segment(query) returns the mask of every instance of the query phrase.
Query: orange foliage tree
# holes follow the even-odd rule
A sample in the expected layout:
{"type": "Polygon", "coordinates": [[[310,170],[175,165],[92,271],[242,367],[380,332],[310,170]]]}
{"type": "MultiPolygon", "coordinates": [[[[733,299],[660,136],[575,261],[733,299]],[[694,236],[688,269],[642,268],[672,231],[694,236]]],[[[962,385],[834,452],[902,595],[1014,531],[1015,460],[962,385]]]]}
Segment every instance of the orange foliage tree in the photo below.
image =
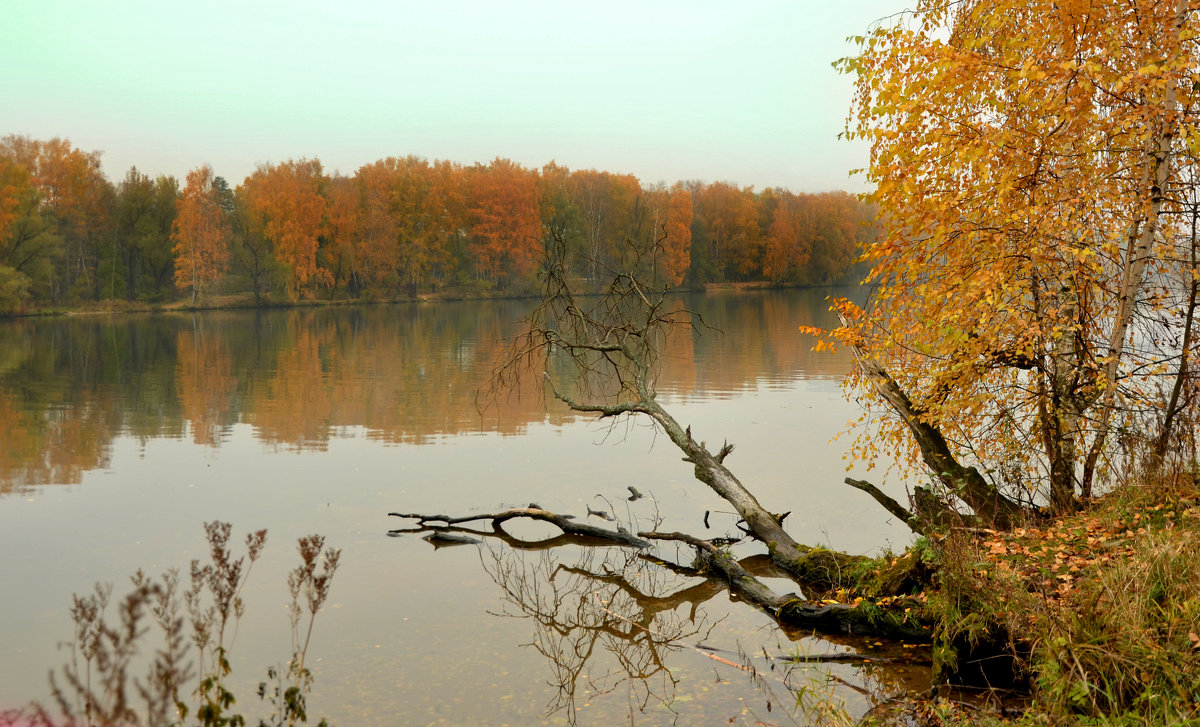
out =
{"type": "Polygon", "coordinates": [[[327,210],[327,202],[321,193],[326,181],[319,160],[302,159],[297,161],[292,160],[272,166],[261,166],[243,183],[244,194],[251,213],[257,217],[264,234],[272,243],[274,257],[288,268],[286,288],[289,298],[296,299],[301,288],[313,281],[329,282],[328,272],[317,267],[317,250],[327,210]]]}
{"type": "Polygon", "coordinates": [[[410,156],[401,159],[391,157],[360,168],[356,176],[361,196],[360,219],[359,223],[361,252],[369,282],[394,288],[404,285],[412,292],[417,286],[433,281],[435,273],[449,262],[453,240],[467,224],[462,203],[462,167],[448,162],[430,164],[420,157],[410,156]]]}
{"type": "Polygon", "coordinates": [[[394,211],[393,179],[395,172],[395,160],[390,158],[361,167],[357,172],[355,178],[359,188],[360,201],[358,231],[361,265],[364,284],[382,284],[392,279],[395,275],[400,255],[399,250],[400,238],[399,221],[394,211]]]}
{"type": "Polygon", "coordinates": [[[326,210],[326,223],[324,227],[324,243],[319,247],[318,264],[323,271],[323,276],[334,286],[345,284],[355,296],[362,290],[362,249],[359,232],[361,201],[361,190],[355,179],[341,176],[335,176],[329,179],[325,190],[326,210]]]}
{"type": "Polygon", "coordinates": [[[609,267],[628,267],[633,249],[656,249],[656,253],[649,261],[643,261],[643,266],[649,265],[649,269],[636,271],[656,285],[664,283],[670,286],[680,285],[686,275],[690,261],[690,249],[692,216],[690,192],[681,188],[671,189],[661,183],[641,190],[633,197],[629,213],[630,227],[625,240],[632,242],[633,246],[611,252],[604,261],[609,267]]]}
{"type": "Polygon", "coordinates": [[[763,194],[774,203],[764,241],[763,275],[777,284],[791,273],[806,266],[811,256],[811,233],[811,224],[807,230],[802,215],[800,198],[784,190],[767,189],[763,194]]]}
{"type": "Polygon", "coordinates": [[[0,311],[9,312],[17,310],[29,296],[32,267],[42,256],[38,246],[30,244],[29,224],[23,225],[21,230],[17,229],[17,221],[32,212],[37,203],[37,196],[30,182],[27,170],[12,159],[0,155],[0,311]]]}
{"type": "MultiPolygon", "coordinates": [[[[845,192],[826,192],[814,195],[797,195],[801,219],[803,220],[800,247],[808,250],[807,257],[796,271],[798,280],[811,284],[830,284],[847,273],[864,247],[876,238],[878,232],[873,208],[845,192]]],[[[804,252],[798,251],[797,258],[804,258],[804,252]]]]}
{"type": "Polygon", "coordinates": [[[113,188],[101,171],[99,152],[85,152],[72,146],[68,140],[56,138],[45,141],[10,135],[0,141],[0,154],[25,170],[37,195],[35,208],[28,210],[28,217],[37,218],[35,224],[25,226],[22,235],[37,227],[53,236],[55,244],[37,245],[41,255],[54,263],[47,282],[56,300],[98,297],[99,283],[97,275],[103,244],[108,240],[111,224],[110,210],[113,188]]]}
{"type": "Polygon", "coordinates": [[[429,216],[426,234],[437,243],[431,243],[430,274],[438,280],[453,279],[454,274],[463,269],[464,247],[466,243],[469,215],[467,176],[466,171],[461,165],[447,161],[435,161],[430,167],[430,185],[426,207],[429,216]]]}
{"type": "Polygon", "coordinates": [[[496,159],[488,167],[477,166],[470,174],[471,233],[474,239],[473,250],[478,271],[486,278],[497,281],[502,287],[509,279],[526,277],[531,274],[542,248],[540,210],[536,180],[536,173],[506,159],[496,159]]]}
{"type": "Polygon", "coordinates": [[[668,281],[671,285],[678,285],[683,282],[690,265],[691,226],[693,218],[691,195],[687,189],[676,188],[671,191],[667,200],[666,218],[662,225],[665,238],[663,243],[666,255],[666,273],[668,281]]]}
{"type": "MultiPolygon", "coordinates": [[[[1172,254],[1174,196],[1188,162],[1179,151],[1196,143],[1194,71],[1198,64],[1195,4],[1184,0],[937,2],[925,0],[911,18],[858,39],[863,53],[841,62],[844,70],[858,75],[858,95],[849,134],[871,143],[870,198],[888,221],[884,237],[866,249],[876,296],[865,313],[846,307],[847,325],[840,332],[909,395],[909,412],[881,419],[885,445],[918,449],[910,435],[923,426],[935,428],[954,455],[987,468],[988,480],[1024,502],[1047,502],[1060,513],[1091,492],[1098,473],[1115,464],[1109,433],[1119,423],[1128,433],[1156,428],[1162,404],[1153,387],[1176,366],[1181,353],[1165,342],[1178,337],[1179,315],[1161,272],[1184,264],[1172,254]]],[[[882,377],[872,373],[851,382],[876,399],[884,397],[882,377]]],[[[953,498],[960,483],[945,482],[953,498]]]]}
{"type": "Polygon", "coordinates": [[[397,282],[406,285],[414,292],[417,286],[428,281],[436,268],[448,261],[449,246],[456,232],[465,226],[464,211],[461,205],[462,193],[462,179],[461,166],[447,162],[431,165],[423,159],[411,156],[396,162],[392,179],[392,212],[398,222],[396,267],[398,275],[397,282]]]}
{"type": "Polygon", "coordinates": [[[725,278],[748,279],[761,269],[761,239],[758,202],[752,188],[740,188],[736,185],[724,182],[718,182],[701,187],[694,203],[696,207],[696,215],[702,218],[708,237],[708,248],[707,255],[717,275],[725,278]]]}
{"type": "Polygon", "coordinates": [[[191,289],[193,302],[223,276],[228,267],[230,256],[228,245],[231,235],[230,225],[221,207],[217,191],[213,185],[214,175],[210,166],[204,165],[189,172],[179,201],[171,235],[175,260],[175,284],[181,289],[191,289]]]}

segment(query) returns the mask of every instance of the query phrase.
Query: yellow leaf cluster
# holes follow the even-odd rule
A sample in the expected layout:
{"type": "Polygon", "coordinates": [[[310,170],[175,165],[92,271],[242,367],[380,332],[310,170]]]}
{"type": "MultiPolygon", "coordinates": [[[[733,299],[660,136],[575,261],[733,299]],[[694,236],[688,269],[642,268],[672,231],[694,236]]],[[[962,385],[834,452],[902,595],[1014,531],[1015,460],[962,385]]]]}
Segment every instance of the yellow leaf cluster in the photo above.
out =
{"type": "MultiPolygon", "coordinates": [[[[1197,175],[1189,150],[1200,145],[1191,97],[1198,89],[1189,78],[1198,69],[1194,2],[1182,0],[971,0],[954,4],[929,0],[894,25],[879,27],[859,43],[861,54],[839,66],[858,78],[847,134],[871,141],[871,162],[865,176],[876,190],[868,196],[886,221],[885,235],[864,251],[875,293],[871,307],[851,317],[853,330],[830,332],[822,340],[861,341],[910,395],[916,407],[968,458],[994,465],[996,476],[1038,498],[1055,468],[1083,466],[1085,451],[1103,446],[1108,427],[1095,425],[1096,410],[1106,402],[1152,401],[1147,371],[1174,372],[1175,365],[1155,369],[1156,362],[1179,360],[1171,345],[1125,345],[1139,331],[1128,323],[1130,306],[1156,299],[1159,309],[1179,311],[1178,279],[1194,280],[1194,270],[1179,247],[1180,195],[1162,190],[1155,175],[1161,171],[1170,190],[1181,190],[1197,175]],[[1148,232],[1155,238],[1156,265],[1142,275],[1133,244],[1148,232]],[[1129,286],[1138,291],[1133,305],[1125,301],[1129,286]],[[1101,396],[1111,388],[1119,398],[1101,396]]],[[[884,418],[881,435],[913,451],[903,421],[884,418]]],[[[848,384],[870,400],[876,394],[854,376],[848,384]]],[[[1130,422],[1140,415],[1128,407],[1112,416],[1130,422]]]]}

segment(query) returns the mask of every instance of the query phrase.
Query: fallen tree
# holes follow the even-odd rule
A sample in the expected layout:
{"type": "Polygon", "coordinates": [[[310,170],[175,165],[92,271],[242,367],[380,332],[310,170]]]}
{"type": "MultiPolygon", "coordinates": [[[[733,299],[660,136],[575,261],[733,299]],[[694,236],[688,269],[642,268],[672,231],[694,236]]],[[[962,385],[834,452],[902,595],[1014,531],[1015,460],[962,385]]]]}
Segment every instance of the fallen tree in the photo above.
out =
{"type": "MultiPolygon", "coordinates": [[[[697,556],[688,572],[720,582],[742,600],[771,615],[787,630],[880,637],[928,643],[932,636],[932,625],[921,617],[921,602],[911,598],[895,598],[898,591],[912,591],[918,584],[910,578],[911,563],[906,561],[889,570],[893,579],[898,572],[902,579],[888,588],[879,577],[880,564],[867,557],[798,545],[799,559],[785,572],[772,557],[771,577],[791,575],[807,594],[828,595],[836,591],[866,593],[855,603],[832,603],[809,600],[794,593],[780,594],[769,588],[722,544],[678,532],[639,531],[635,536],[620,525],[610,529],[577,522],[573,516],[551,512],[532,505],[524,508],[512,508],[498,512],[454,517],[438,514],[391,512],[390,516],[416,520],[416,527],[392,529],[389,535],[426,534],[426,540],[437,546],[477,543],[483,538],[496,537],[515,549],[546,550],[571,543],[584,546],[618,545],[647,550],[653,541],[680,542],[695,549],[697,556]],[[562,531],[561,536],[530,541],[518,538],[505,531],[503,523],[520,518],[549,523],[562,531]],[[490,521],[491,531],[453,526],[480,521],[490,521]],[[878,606],[878,597],[887,598],[886,606],[878,606]]],[[[680,572],[684,567],[651,557],[651,561],[680,572]]],[[[760,574],[764,565],[756,564],[760,574]]]]}
{"type": "MultiPolygon", "coordinates": [[[[470,537],[499,537],[514,545],[503,524],[519,518],[547,523],[562,532],[558,537],[540,540],[536,548],[569,542],[648,549],[652,542],[681,542],[695,551],[694,571],[727,585],[739,598],[770,614],[787,630],[877,636],[929,643],[933,627],[919,601],[902,598],[922,591],[929,572],[917,558],[908,557],[885,561],[799,544],[783,525],[788,513],[770,512],[725,464],[735,448],[728,442],[713,450],[660,404],[654,385],[660,367],[659,354],[667,337],[708,330],[702,319],[682,307],[665,286],[652,287],[658,245],[645,250],[629,246],[625,271],[608,271],[611,280],[603,295],[583,298],[573,287],[561,241],[554,241],[544,265],[542,300],[528,318],[526,332],[514,342],[507,359],[496,369],[487,392],[491,403],[499,404],[514,391],[527,390],[530,381],[574,411],[608,419],[638,415],[650,419],[692,466],[695,477],[733,507],[747,536],[761,543],[776,574],[795,581],[799,593],[778,593],[738,563],[724,543],[678,532],[642,531],[633,534],[620,525],[609,528],[580,522],[571,515],[546,511],[535,504],[491,513],[458,516],[411,512],[390,514],[416,520],[417,527],[393,532],[451,532],[470,537]],[[492,528],[464,528],[463,524],[487,522],[492,528]],[[830,602],[839,593],[847,602],[830,602]]],[[[852,487],[865,492],[917,530],[921,520],[869,483],[847,480],[852,487]]]]}

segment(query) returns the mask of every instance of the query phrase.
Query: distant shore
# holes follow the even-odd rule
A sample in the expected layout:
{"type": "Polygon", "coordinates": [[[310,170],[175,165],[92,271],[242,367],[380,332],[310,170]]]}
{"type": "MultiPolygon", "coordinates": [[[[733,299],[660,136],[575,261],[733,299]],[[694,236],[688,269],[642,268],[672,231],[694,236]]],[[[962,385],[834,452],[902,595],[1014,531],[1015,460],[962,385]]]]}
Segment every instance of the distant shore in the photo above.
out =
{"type": "MultiPolygon", "coordinates": [[[[20,312],[0,314],[0,319],[32,318],[43,317],[187,312],[219,310],[296,308],[448,302],[475,300],[514,300],[536,298],[538,294],[531,292],[490,291],[467,287],[448,287],[433,291],[420,292],[415,296],[350,298],[346,297],[328,298],[311,297],[289,300],[282,296],[270,296],[257,303],[252,293],[243,293],[209,296],[194,303],[189,300],[178,300],[167,302],[130,301],[118,300],[91,302],[75,307],[61,306],[32,309],[20,312]]],[[[825,285],[801,285],[775,284],[768,281],[732,282],[708,283],[701,286],[676,288],[674,292],[716,294],[758,292],[773,290],[808,289],[843,287],[851,283],[836,283],[825,285]]]]}

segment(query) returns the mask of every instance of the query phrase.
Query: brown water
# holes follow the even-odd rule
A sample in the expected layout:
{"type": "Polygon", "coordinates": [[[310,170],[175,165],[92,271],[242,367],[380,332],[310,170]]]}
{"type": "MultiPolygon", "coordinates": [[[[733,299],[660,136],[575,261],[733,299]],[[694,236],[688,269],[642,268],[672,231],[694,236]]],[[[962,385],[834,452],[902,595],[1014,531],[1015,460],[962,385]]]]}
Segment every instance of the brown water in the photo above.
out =
{"type": "MultiPolygon", "coordinates": [[[[760,655],[852,649],[809,637],[795,641],[718,587],[670,572],[620,548],[519,549],[502,543],[437,549],[415,536],[388,537],[387,530],[405,525],[388,511],[485,512],[530,502],[583,517],[588,506],[615,512],[630,529],[653,526],[711,536],[736,533],[729,509],[695,480],[668,441],[640,421],[605,426],[527,397],[479,414],[476,391],[530,304],[520,301],[3,322],[0,327],[0,576],[5,595],[0,624],[0,710],[48,696],[46,673],[68,657],[56,644],[71,637],[70,595],[107,580],[121,591],[136,568],[154,574],[204,555],[203,521],[232,521],[237,536],[253,528],[271,532],[246,594],[248,608],[232,649],[241,707],[251,715],[262,713],[252,692],[267,667],[289,657],[285,575],[295,562],[295,538],[316,531],[344,551],[328,609],[319,617],[308,657],[317,679],[309,711],[339,724],[643,724],[810,723],[817,712],[794,713],[797,693],[835,696],[859,714],[872,703],[858,691],[878,692],[923,675],[835,666],[789,669],[760,655]],[[760,680],[693,647],[703,642],[728,661],[755,654],[760,680]],[[624,501],[630,484],[649,496],[636,502],[624,501]]],[[[822,290],[693,296],[686,303],[723,332],[672,340],[659,386],[664,403],[701,439],[738,445],[728,464],[771,511],[793,511],[787,522],[799,540],[864,553],[908,544],[909,532],[860,493],[840,484],[845,472],[844,441],[829,442],[860,410],[842,398],[838,383],[851,364],[847,353],[814,353],[797,325],[832,325],[822,290]]],[[[528,539],[552,534],[549,529],[517,524],[510,530],[528,539]]],[[[657,553],[687,565],[690,554],[668,546],[657,553]]],[[[884,487],[902,497],[902,483],[884,487]]]]}

